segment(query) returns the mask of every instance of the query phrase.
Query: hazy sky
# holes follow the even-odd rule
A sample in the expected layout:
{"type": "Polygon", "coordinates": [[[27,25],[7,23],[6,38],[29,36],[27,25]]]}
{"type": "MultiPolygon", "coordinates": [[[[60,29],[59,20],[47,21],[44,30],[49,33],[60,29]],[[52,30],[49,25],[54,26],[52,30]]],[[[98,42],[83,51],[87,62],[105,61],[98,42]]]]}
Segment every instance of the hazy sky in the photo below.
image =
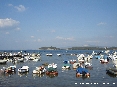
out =
{"type": "Polygon", "coordinates": [[[41,47],[48,46],[64,47],[83,46],[117,46],[117,0],[0,0],[0,50],[12,50],[16,49],[20,50],[25,49],[37,49],[41,47]]]}

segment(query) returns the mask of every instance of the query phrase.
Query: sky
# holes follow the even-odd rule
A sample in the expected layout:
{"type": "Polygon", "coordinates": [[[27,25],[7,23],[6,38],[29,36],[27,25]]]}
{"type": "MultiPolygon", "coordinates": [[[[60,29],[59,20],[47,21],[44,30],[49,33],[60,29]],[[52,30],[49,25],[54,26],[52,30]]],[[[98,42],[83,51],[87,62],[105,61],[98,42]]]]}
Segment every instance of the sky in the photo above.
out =
{"type": "Polygon", "coordinates": [[[16,0],[0,0],[0,50],[20,50],[37,49],[41,47],[49,47],[51,46],[60,48],[65,47],[69,47],[90,46],[107,46],[111,47],[113,46],[117,46],[117,0],[16,0]]]}

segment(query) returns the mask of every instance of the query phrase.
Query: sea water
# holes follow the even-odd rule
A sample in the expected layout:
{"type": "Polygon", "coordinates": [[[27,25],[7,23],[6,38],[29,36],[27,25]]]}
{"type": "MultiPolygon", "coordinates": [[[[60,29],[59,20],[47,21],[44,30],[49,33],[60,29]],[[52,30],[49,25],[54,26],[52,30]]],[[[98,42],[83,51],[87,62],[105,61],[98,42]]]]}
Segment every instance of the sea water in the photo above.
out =
{"type": "MultiPolygon", "coordinates": [[[[0,87],[100,87],[116,87],[117,83],[117,77],[112,75],[106,74],[106,68],[111,67],[113,64],[111,60],[106,64],[101,64],[99,60],[93,57],[94,58],[90,60],[91,64],[92,62],[93,69],[91,70],[87,70],[90,72],[90,76],[89,78],[77,77],[76,76],[76,71],[72,69],[72,64],[70,70],[62,70],[63,61],[65,60],[69,60],[76,59],[77,61],[77,55],[82,53],[85,54],[90,54],[94,51],[90,50],[27,50],[24,52],[28,53],[40,53],[41,55],[41,61],[37,61],[37,62],[29,60],[25,62],[22,62],[14,64],[10,62],[6,62],[8,63],[4,65],[0,65],[0,69],[4,67],[7,67],[11,65],[16,65],[16,73],[10,74],[0,75],[0,87]],[[58,76],[50,77],[46,75],[36,75],[32,74],[32,72],[35,68],[36,67],[40,66],[45,63],[55,63],[57,64],[58,76]],[[19,67],[24,66],[24,65],[29,66],[29,72],[21,75],[17,71],[19,67]],[[49,53],[53,54],[51,55],[53,56],[47,56],[45,55],[49,53]],[[61,56],[57,56],[57,54],[61,54],[61,56]],[[73,54],[75,55],[70,55],[73,54]]],[[[17,52],[21,50],[16,50],[18,51],[5,51],[8,52],[17,52]]],[[[96,51],[94,52],[98,52],[100,51],[96,51]]],[[[23,52],[25,51],[21,51],[23,52]]]]}

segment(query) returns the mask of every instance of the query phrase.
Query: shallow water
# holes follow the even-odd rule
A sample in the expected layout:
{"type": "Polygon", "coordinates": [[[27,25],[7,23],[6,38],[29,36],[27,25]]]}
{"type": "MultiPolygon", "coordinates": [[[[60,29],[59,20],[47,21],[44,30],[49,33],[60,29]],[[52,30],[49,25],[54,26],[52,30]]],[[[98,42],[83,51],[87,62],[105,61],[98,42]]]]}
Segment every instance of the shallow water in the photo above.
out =
{"type": "MultiPolygon", "coordinates": [[[[63,71],[61,67],[62,67],[63,63],[63,60],[69,60],[78,58],[75,56],[77,55],[73,55],[71,56],[70,54],[88,53],[90,53],[89,54],[93,52],[89,50],[87,51],[83,50],[85,51],[69,51],[61,50],[59,51],[28,51],[31,52],[37,52],[41,53],[41,61],[36,62],[32,61],[27,61],[23,63],[19,63],[15,64],[17,68],[16,70],[16,73],[14,73],[10,75],[0,75],[0,86],[14,87],[97,87],[101,86],[106,87],[116,87],[117,82],[117,77],[106,74],[106,68],[112,66],[112,61],[111,61],[107,64],[101,64],[98,59],[93,58],[93,59],[90,60],[91,64],[92,62],[93,68],[92,70],[87,70],[90,72],[91,76],[88,78],[76,77],[75,70],[72,69],[72,64],[71,66],[71,70],[65,70],[63,71]],[[34,68],[43,64],[44,63],[55,63],[59,66],[57,68],[58,72],[58,76],[52,77],[46,76],[48,75],[43,75],[39,76],[39,75],[32,74],[33,69],[36,69],[34,68]],[[25,74],[22,75],[17,72],[17,69],[22,66],[25,65],[29,66],[29,73],[25,74]],[[45,55],[48,53],[52,53],[54,55],[50,57],[45,55]],[[59,54],[59,53],[63,55],[59,57],[56,55],[59,54]]],[[[8,63],[4,65],[0,65],[0,68],[5,67],[9,67],[7,66],[14,65],[10,62],[6,62],[8,63]]]]}

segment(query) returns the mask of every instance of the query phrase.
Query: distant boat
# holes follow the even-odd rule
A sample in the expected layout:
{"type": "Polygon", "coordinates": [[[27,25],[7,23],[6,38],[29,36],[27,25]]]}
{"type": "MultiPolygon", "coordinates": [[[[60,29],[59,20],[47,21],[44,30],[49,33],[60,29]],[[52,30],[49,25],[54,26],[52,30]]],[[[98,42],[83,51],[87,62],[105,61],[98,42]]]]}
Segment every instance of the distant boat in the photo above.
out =
{"type": "Polygon", "coordinates": [[[80,63],[74,63],[73,65],[73,69],[77,69],[80,65],[80,63]]]}
{"type": "Polygon", "coordinates": [[[70,66],[72,65],[68,64],[64,64],[62,67],[63,70],[68,69],[70,69],[70,66]]]}
{"type": "Polygon", "coordinates": [[[0,64],[6,64],[7,60],[0,60],[0,64]]]}
{"type": "Polygon", "coordinates": [[[16,71],[16,66],[11,66],[7,68],[5,67],[3,67],[4,72],[7,73],[11,73],[16,71]]]}
{"type": "Polygon", "coordinates": [[[22,67],[18,69],[19,74],[20,73],[24,73],[29,71],[29,67],[27,66],[22,66],[22,67]]]}
{"type": "Polygon", "coordinates": [[[85,67],[85,68],[92,69],[93,68],[91,63],[87,62],[84,63],[85,67]]]}
{"type": "Polygon", "coordinates": [[[52,56],[52,54],[46,54],[46,56],[52,56]]]}
{"type": "Polygon", "coordinates": [[[51,67],[55,69],[57,68],[57,64],[53,63],[52,64],[48,64],[48,68],[52,68],[51,67]]]}
{"type": "Polygon", "coordinates": [[[33,70],[33,74],[44,74],[46,72],[46,68],[43,66],[39,66],[41,67],[37,67],[35,68],[37,69],[33,70]]]}
{"type": "Polygon", "coordinates": [[[57,54],[57,56],[61,56],[61,54],[57,54]]]}

